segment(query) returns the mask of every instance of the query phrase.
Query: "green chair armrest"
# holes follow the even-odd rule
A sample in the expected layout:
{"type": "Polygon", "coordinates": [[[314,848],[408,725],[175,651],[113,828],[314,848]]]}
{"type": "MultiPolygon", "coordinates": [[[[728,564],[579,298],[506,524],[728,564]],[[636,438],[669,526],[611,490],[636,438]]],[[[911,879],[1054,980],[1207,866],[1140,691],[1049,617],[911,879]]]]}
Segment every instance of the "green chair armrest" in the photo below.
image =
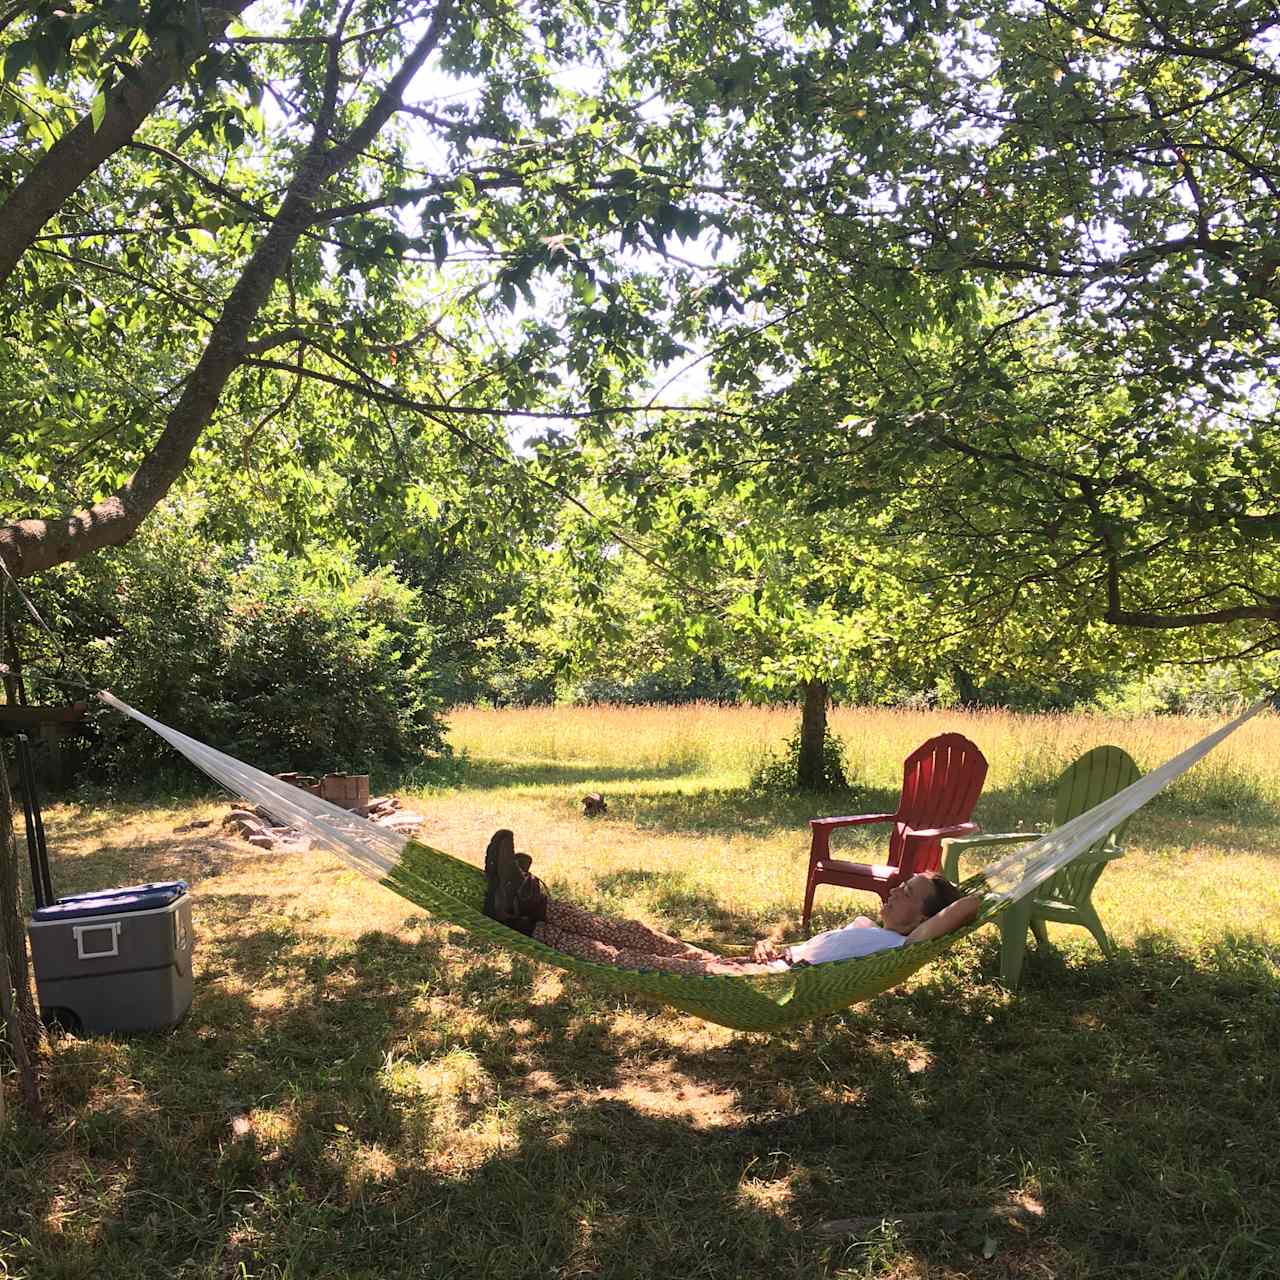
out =
{"type": "Polygon", "coordinates": [[[1029,841],[1037,838],[1044,833],[1037,831],[1025,831],[1027,832],[985,833],[969,836],[944,839],[941,843],[943,854],[943,874],[949,879],[955,881],[958,875],[959,860],[962,853],[974,848],[1029,841]]]}
{"type": "Polygon", "coordinates": [[[1083,865],[1105,863],[1124,857],[1125,850],[1119,846],[1109,845],[1089,856],[1079,858],[1078,862],[1083,865]]]}

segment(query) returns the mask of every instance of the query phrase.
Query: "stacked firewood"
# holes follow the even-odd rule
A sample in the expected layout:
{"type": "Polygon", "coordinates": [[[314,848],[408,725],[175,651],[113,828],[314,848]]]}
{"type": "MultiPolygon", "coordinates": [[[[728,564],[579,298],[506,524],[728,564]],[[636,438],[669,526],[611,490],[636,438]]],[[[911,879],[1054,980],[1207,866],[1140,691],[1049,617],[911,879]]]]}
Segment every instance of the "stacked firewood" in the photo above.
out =
{"type": "Polygon", "coordinates": [[[257,848],[297,850],[305,849],[308,843],[297,829],[286,825],[279,825],[276,819],[261,806],[245,807],[237,803],[223,819],[222,824],[224,828],[237,832],[257,848]]]}
{"type": "MultiPolygon", "coordinates": [[[[234,831],[257,848],[299,852],[310,846],[307,837],[296,828],[281,824],[266,808],[237,802],[223,819],[222,827],[234,831]]],[[[421,813],[403,809],[401,800],[393,795],[372,798],[368,805],[355,808],[353,812],[375,824],[405,835],[414,835],[425,819],[421,813]]]]}
{"type": "Polygon", "coordinates": [[[424,816],[418,812],[402,809],[399,797],[388,795],[372,798],[367,807],[354,808],[354,812],[378,824],[411,834],[425,821],[424,816]]]}

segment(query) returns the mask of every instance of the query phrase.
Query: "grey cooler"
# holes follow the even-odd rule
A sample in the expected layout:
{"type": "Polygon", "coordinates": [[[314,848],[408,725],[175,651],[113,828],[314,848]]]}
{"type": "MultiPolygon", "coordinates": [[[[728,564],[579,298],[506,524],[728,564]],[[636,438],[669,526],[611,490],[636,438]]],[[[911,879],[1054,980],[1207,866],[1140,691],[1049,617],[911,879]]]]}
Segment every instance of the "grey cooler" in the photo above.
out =
{"type": "Polygon", "coordinates": [[[102,1033],[165,1029],[177,1025],[190,1007],[193,992],[191,902],[186,881],[169,881],[68,896],[33,912],[27,925],[40,1002],[46,1017],[60,1016],[90,1033],[102,1033]]]}

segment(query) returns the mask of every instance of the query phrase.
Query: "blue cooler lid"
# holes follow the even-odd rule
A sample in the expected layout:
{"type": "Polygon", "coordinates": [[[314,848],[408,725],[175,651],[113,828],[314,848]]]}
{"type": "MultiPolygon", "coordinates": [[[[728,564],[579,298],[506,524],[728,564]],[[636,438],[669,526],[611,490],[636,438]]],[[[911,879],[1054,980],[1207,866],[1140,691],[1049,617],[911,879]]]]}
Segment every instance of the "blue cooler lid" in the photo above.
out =
{"type": "Polygon", "coordinates": [[[180,880],[114,888],[61,897],[57,903],[33,911],[32,922],[55,922],[100,915],[112,915],[166,908],[188,891],[188,883],[180,880]]]}

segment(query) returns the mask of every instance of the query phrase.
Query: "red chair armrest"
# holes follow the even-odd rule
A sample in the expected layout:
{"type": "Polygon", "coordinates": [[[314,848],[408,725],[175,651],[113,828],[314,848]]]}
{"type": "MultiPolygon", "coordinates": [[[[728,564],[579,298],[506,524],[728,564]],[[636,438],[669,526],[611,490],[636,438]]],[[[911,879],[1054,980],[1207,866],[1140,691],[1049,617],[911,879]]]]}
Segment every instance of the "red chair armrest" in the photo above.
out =
{"type": "Polygon", "coordinates": [[[975,833],[980,829],[973,821],[940,828],[908,830],[904,833],[905,840],[903,853],[900,864],[904,877],[926,868],[920,866],[918,860],[926,856],[930,845],[939,846],[943,838],[952,837],[975,833]]]}
{"type": "Polygon", "coordinates": [[[810,827],[816,831],[820,829],[829,831],[840,827],[894,821],[897,814],[870,814],[855,816],[817,818],[810,820],[810,827]]]}
{"type": "Polygon", "coordinates": [[[976,833],[981,830],[979,824],[972,822],[966,822],[946,827],[931,829],[909,829],[904,833],[907,840],[926,840],[967,835],[976,833]]]}
{"type": "Polygon", "coordinates": [[[893,821],[897,817],[893,813],[855,816],[835,817],[811,819],[810,824],[812,832],[810,855],[810,868],[827,856],[829,849],[829,838],[832,830],[842,827],[893,821]]]}

